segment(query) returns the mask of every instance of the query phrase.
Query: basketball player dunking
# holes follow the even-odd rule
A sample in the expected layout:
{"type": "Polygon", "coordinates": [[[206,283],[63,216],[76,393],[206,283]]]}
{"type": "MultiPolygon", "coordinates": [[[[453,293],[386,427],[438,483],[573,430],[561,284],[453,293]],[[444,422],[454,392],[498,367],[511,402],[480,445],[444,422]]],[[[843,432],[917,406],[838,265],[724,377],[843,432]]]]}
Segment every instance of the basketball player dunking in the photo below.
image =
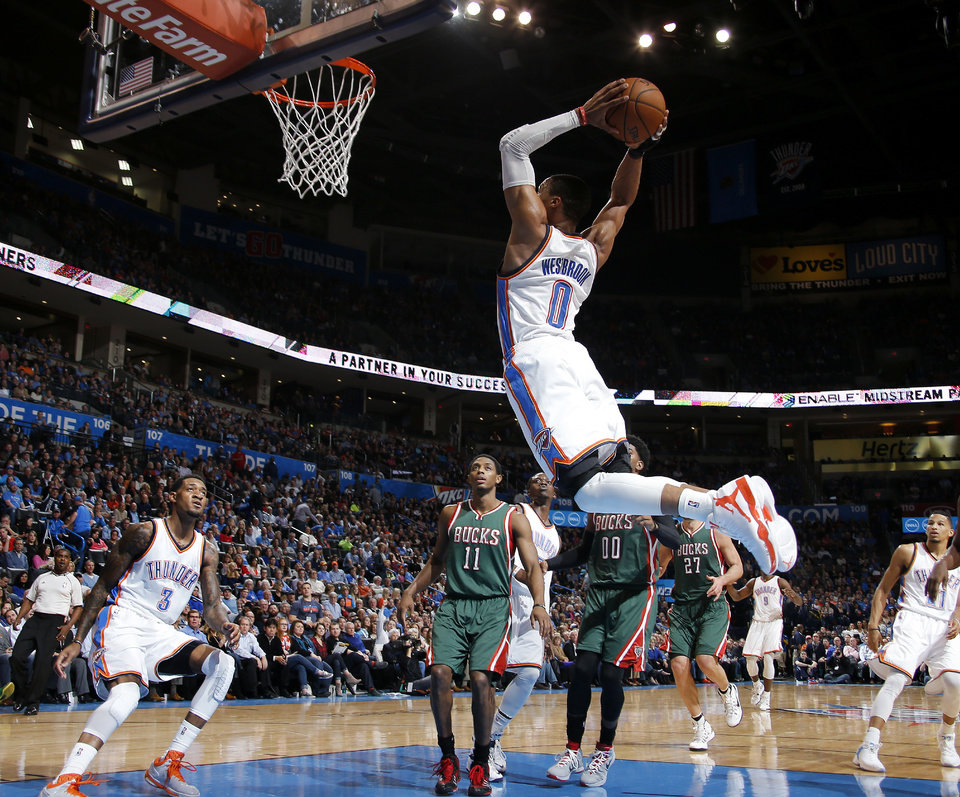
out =
{"type": "Polygon", "coordinates": [[[569,175],[553,175],[536,188],[530,154],[560,134],[588,124],[614,133],[604,117],[611,108],[626,102],[626,82],[620,79],[601,88],[579,109],[512,130],[500,142],[504,197],[513,222],[498,280],[498,320],[508,397],[531,450],[546,473],[557,481],[559,494],[574,498],[584,512],[631,515],[679,515],[715,524],[748,547],[765,573],[790,569],[797,559],[796,539],[790,524],[776,513],[773,495],[763,478],[746,475],[712,492],[663,477],[645,477],[630,472],[623,419],[614,399],[584,347],[573,338],[576,314],[592,289],[597,272],[609,258],[615,239],[638,192],[644,151],[658,141],[666,127],[666,118],[651,139],[627,151],[614,178],[609,199],[589,229],[578,235],[577,226],[590,207],[589,189],[582,179],[569,175]]]}
{"type": "MultiPolygon", "coordinates": [[[[515,676],[507,686],[495,716],[491,735],[490,782],[501,780],[506,769],[506,758],[501,745],[501,739],[509,724],[529,698],[543,666],[544,642],[539,630],[530,623],[535,600],[526,584],[526,572],[518,558],[515,567],[510,599],[511,613],[511,636],[507,667],[515,676]]],[[[530,525],[539,561],[543,562],[559,553],[560,541],[555,525],[550,521],[550,508],[555,497],[555,488],[548,476],[541,472],[528,479],[526,491],[530,503],[520,505],[530,525]]],[[[544,602],[549,613],[551,574],[547,571],[544,575],[544,602]]]]}
{"type": "Polygon", "coordinates": [[[41,791],[41,797],[84,794],[77,787],[101,783],[83,776],[102,745],[135,709],[141,697],[147,693],[148,681],[165,681],[200,673],[206,676],[191,703],[189,711],[165,754],[153,761],[144,774],[146,781],[174,797],[196,797],[200,790],[185,781],[181,769],[185,752],[225,697],[233,677],[235,664],[229,654],[188,636],[172,627],[187,605],[195,585],[201,585],[206,623],[236,646],[241,630],[229,621],[217,581],[218,552],[195,528],[207,504],[207,486],[200,476],[190,475],[179,478],[172,486],[173,511],[169,516],[129,527],[107,560],[104,571],[86,599],[74,642],[64,648],[54,664],[60,676],[80,652],[80,643],[95,625],[92,667],[97,694],[106,701],[90,716],[60,775],[41,791]]]}
{"type": "Polygon", "coordinates": [[[754,611],[742,652],[746,660],[746,667],[753,684],[751,703],[763,711],[770,711],[771,690],[775,673],[774,656],[782,650],[783,622],[783,596],[799,607],[803,601],[786,580],[781,577],[772,574],[757,578],[752,578],[740,589],[727,585],[727,593],[735,602],[753,596],[754,611]],[[761,681],[758,661],[763,658],[763,676],[761,681]]]}

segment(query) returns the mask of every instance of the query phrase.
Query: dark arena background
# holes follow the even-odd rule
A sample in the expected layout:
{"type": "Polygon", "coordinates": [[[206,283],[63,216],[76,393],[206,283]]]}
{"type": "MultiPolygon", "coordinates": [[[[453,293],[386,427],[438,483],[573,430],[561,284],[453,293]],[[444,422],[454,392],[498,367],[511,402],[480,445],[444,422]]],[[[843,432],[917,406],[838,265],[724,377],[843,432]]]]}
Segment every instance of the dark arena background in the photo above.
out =
{"type": "MultiPolygon", "coordinates": [[[[954,523],[960,486],[960,349],[957,332],[958,160],[954,114],[960,83],[957,0],[531,0],[352,0],[223,0],[201,4],[152,0],[6,2],[8,24],[0,61],[0,468],[4,468],[0,514],[0,600],[13,611],[46,563],[45,543],[64,542],[98,574],[126,524],[167,514],[167,486],[189,470],[205,474],[212,496],[200,528],[220,551],[219,577],[231,614],[251,610],[255,624],[290,611],[305,581],[321,587],[324,612],[354,624],[367,646],[372,693],[312,695],[235,687],[189,753],[190,779],[205,795],[241,788],[251,795],[426,794],[434,787],[435,729],[418,667],[386,658],[384,624],[432,549],[440,507],[468,496],[463,472],[475,453],[493,452],[505,466],[500,497],[519,502],[537,467],[506,399],[496,317],[495,276],[511,226],[502,196],[498,142],[509,129],[576,108],[611,79],[642,76],[661,88],[671,115],[664,138],[645,158],[639,195],[578,319],[576,333],[616,396],[628,428],[652,449],[647,472],[713,488],[747,472],[764,476],[797,534],[800,561],[785,577],[803,600],[786,604],[770,712],[752,706],[742,649],[752,601],[734,603],[723,667],[741,686],[744,722],[728,729],[713,685],[697,687],[718,734],[706,752],[691,753],[689,717],[662,660],[673,571],[660,580],[658,623],[642,667],[624,671],[627,695],[609,780],[591,795],[958,795],[958,770],[939,763],[940,699],[924,692],[925,667],[913,674],[884,731],[885,775],[865,773],[851,763],[881,683],[864,664],[871,599],[897,545],[924,541],[927,516],[939,507],[954,523]],[[283,181],[285,150],[277,118],[262,93],[350,56],[377,76],[361,120],[335,133],[323,171],[343,173],[344,190],[296,193],[283,181]],[[89,503],[97,545],[58,528],[76,494],[89,503]],[[8,553],[20,538],[30,556],[25,584],[8,553]],[[795,664],[822,641],[825,661],[809,672],[795,664]],[[857,653],[833,665],[834,638],[857,653]]],[[[544,775],[565,744],[566,644],[582,619],[584,570],[557,576],[550,600],[556,631],[541,684],[502,740],[510,767],[493,792],[526,795],[580,789],[544,775]]],[[[14,712],[15,696],[0,705],[0,793],[34,795],[56,774],[98,700],[84,682],[53,679],[36,716],[14,712]]],[[[179,725],[190,689],[157,684],[93,762],[103,786],[80,786],[90,794],[147,794],[142,773],[179,725]]],[[[603,206],[624,145],[596,128],[567,132],[531,156],[538,178],[565,171],[589,182],[594,214],[603,206]]],[[[587,518],[570,500],[556,499],[551,512],[565,548],[580,541],[587,518]]],[[[469,690],[454,695],[454,727],[464,764],[472,733],[469,690]]],[[[423,593],[410,624],[428,641],[441,592],[423,593]]],[[[360,100],[348,90],[318,117],[345,116],[360,100]]],[[[886,634],[897,611],[895,589],[881,620],[886,634]]],[[[744,581],[760,572],[743,548],[744,581]]],[[[594,707],[584,744],[600,727],[594,707]]]]}

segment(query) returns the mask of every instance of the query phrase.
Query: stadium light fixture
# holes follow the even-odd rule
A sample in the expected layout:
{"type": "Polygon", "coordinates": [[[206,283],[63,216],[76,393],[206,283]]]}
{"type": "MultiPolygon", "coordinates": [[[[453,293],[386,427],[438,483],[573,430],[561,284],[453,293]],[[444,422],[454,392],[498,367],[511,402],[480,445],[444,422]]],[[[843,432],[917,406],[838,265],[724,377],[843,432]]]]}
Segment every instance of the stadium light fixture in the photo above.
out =
{"type": "Polygon", "coordinates": [[[638,43],[641,48],[646,49],[653,45],[653,38],[651,34],[647,33],[643,33],[638,39],[638,43]]]}
{"type": "Polygon", "coordinates": [[[131,187],[134,185],[133,178],[129,176],[122,176],[121,181],[124,186],[131,187]]]}
{"type": "Polygon", "coordinates": [[[731,36],[730,31],[726,28],[719,28],[715,33],[715,37],[716,41],[720,44],[727,44],[729,41],[731,36]]]}
{"type": "Polygon", "coordinates": [[[76,138],[71,138],[70,142],[73,150],[78,151],[84,151],[84,143],[82,139],[76,138]]]}
{"type": "Polygon", "coordinates": [[[675,21],[667,21],[663,26],[664,32],[668,33],[672,33],[676,32],[678,26],[675,21]]]}
{"type": "Polygon", "coordinates": [[[532,20],[532,16],[530,12],[526,10],[522,10],[517,16],[517,20],[520,25],[525,26],[529,24],[532,20]]]}
{"type": "Polygon", "coordinates": [[[480,3],[475,0],[468,3],[466,7],[466,14],[469,16],[476,16],[480,14],[482,7],[480,3]]]}
{"type": "Polygon", "coordinates": [[[506,17],[506,11],[503,7],[497,6],[493,11],[491,15],[494,21],[498,22],[502,22],[506,17]]]}
{"type": "Polygon", "coordinates": [[[123,159],[118,159],[118,167],[120,171],[131,171],[131,166],[129,162],[123,159]]]}

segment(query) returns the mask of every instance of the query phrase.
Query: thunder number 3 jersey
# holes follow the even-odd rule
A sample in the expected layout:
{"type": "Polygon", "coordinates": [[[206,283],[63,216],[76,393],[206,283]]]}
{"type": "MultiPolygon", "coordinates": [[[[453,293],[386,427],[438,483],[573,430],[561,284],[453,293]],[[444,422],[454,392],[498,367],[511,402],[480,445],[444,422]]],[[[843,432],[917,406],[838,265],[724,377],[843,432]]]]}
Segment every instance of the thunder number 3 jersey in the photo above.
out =
{"type": "Polygon", "coordinates": [[[153,536],[146,552],[132,563],[107,600],[107,604],[130,609],[137,613],[154,617],[172,625],[180,616],[186,606],[199,579],[205,541],[203,536],[195,531],[191,542],[184,548],[179,547],[170,533],[164,519],[155,519],[153,536]]]}
{"type": "Polygon", "coordinates": [[[498,326],[504,358],[508,358],[516,344],[541,336],[556,336],[572,340],[576,316],[582,303],[589,295],[598,266],[596,248],[592,243],[579,236],[565,234],[555,227],[549,227],[540,248],[520,270],[508,276],[500,276],[497,285],[498,326]]]}
{"type": "Polygon", "coordinates": [[[680,545],[674,555],[674,576],[675,580],[672,596],[676,602],[689,602],[704,599],[711,583],[706,576],[720,577],[726,570],[718,547],[713,529],[707,524],[703,524],[700,529],[691,534],[681,526],[680,545]]]}
{"type": "Polygon", "coordinates": [[[914,555],[910,566],[901,578],[901,585],[899,603],[899,608],[948,622],[955,610],[960,589],[960,568],[950,569],[947,583],[939,592],[935,601],[931,601],[926,595],[925,588],[929,575],[937,561],[929,551],[924,543],[914,543],[914,555]]]}
{"type": "Polygon", "coordinates": [[[478,513],[470,500],[457,504],[448,527],[449,540],[446,559],[447,593],[450,597],[484,598],[510,595],[514,550],[511,521],[518,508],[504,502],[486,513],[478,513]]]}
{"type": "Polygon", "coordinates": [[[593,514],[595,534],[588,563],[589,586],[606,587],[648,588],[655,586],[656,579],[658,543],[654,535],[638,524],[635,529],[635,516],[619,514],[593,514]]]}

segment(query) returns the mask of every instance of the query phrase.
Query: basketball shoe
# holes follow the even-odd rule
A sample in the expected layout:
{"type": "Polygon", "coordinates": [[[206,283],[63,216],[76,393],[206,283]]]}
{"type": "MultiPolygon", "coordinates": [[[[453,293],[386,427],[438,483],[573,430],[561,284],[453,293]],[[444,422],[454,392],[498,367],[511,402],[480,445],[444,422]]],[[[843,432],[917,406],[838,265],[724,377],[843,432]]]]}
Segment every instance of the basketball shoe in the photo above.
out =
{"type": "Polygon", "coordinates": [[[725,719],[728,726],[733,727],[739,725],[742,719],[742,709],[736,684],[730,683],[726,694],[723,694],[718,688],[717,692],[724,704],[725,719]]]}
{"type": "Polygon", "coordinates": [[[433,769],[433,774],[437,775],[438,779],[434,789],[436,794],[441,795],[448,795],[452,794],[457,790],[460,777],[460,767],[458,758],[454,755],[442,757],[440,761],[433,769]]]}
{"type": "Polygon", "coordinates": [[[758,703],[757,706],[759,710],[769,712],[771,709],[770,702],[771,704],[771,697],[770,692],[765,690],[762,694],[758,703]]]}
{"type": "Polygon", "coordinates": [[[589,763],[586,767],[581,776],[580,781],[581,786],[590,787],[596,787],[601,786],[606,782],[609,769],[615,761],[615,755],[612,747],[607,749],[595,749],[589,763]]]}
{"type": "Polygon", "coordinates": [[[702,715],[699,721],[693,721],[694,727],[694,737],[689,744],[689,749],[695,751],[703,751],[708,749],[709,742],[716,736],[710,724],[702,715]]]}
{"type": "Polygon", "coordinates": [[[938,743],[940,754],[940,762],[942,766],[949,767],[960,767],[960,755],[958,755],[955,744],[955,733],[947,734],[938,733],[938,743]]]}
{"type": "Polygon", "coordinates": [[[744,544],[757,561],[764,574],[771,574],[779,569],[785,571],[793,567],[797,559],[796,537],[790,524],[776,513],[775,501],[768,485],[762,478],[754,476],[743,476],[716,491],[714,511],[708,516],[708,521],[744,544]]]}
{"type": "Polygon", "coordinates": [[[183,760],[183,752],[168,750],[164,757],[158,758],[149,766],[144,775],[146,781],[170,795],[177,797],[198,797],[200,791],[194,786],[186,782],[180,770],[196,771],[196,767],[183,760]]]}
{"type": "Polygon", "coordinates": [[[858,749],[853,759],[853,763],[863,770],[874,772],[885,772],[885,767],[878,757],[878,752],[881,746],[880,742],[870,742],[864,741],[858,749]]]}
{"type": "Polygon", "coordinates": [[[499,739],[496,739],[491,742],[489,769],[489,779],[491,783],[502,780],[507,768],[507,764],[506,757],[499,739]]]}
{"type": "Polygon", "coordinates": [[[572,774],[583,772],[584,766],[582,753],[579,749],[573,750],[567,747],[561,755],[557,756],[557,761],[553,766],[548,769],[547,776],[552,779],[566,782],[572,774]]]}
{"type": "Polygon", "coordinates": [[[100,785],[106,781],[100,780],[94,780],[94,773],[87,772],[82,775],[74,773],[60,775],[57,779],[47,784],[40,793],[40,797],[62,797],[67,794],[73,797],[85,797],[84,793],[77,787],[85,785],[100,785]]]}
{"type": "Polygon", "coordinates": [[[469,770],[469,787],[467,793],[471,797],[484,797],[491,794],[492,790],[489,779],[489,765],[480,763],[474,763],[469,770]]]}
{"type": "Polygon", "coordinates": [[[755,706],[759,705],[761,698],[764,693],[764,685],[762,681],[758,680],[752,684],[751,704],[755,706]]]}

